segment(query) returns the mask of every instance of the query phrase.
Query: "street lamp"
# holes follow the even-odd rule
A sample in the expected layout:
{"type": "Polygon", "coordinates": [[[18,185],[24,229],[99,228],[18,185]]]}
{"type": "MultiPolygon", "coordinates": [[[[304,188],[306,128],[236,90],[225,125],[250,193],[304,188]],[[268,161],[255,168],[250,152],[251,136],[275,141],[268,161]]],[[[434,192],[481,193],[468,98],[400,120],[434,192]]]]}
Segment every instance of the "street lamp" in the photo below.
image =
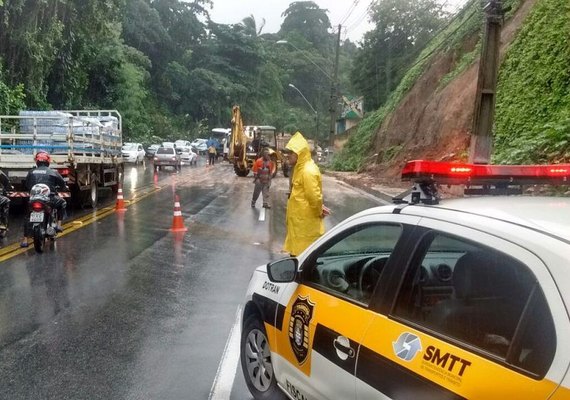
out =
{"type": "Polygon", "coordinates": [[[317,111],[306,98],[300,90],[294,85],[290,83],[287,85],[292,88],[298,92],[313,112],[315,115],[316,127],[316,131],[315,140],[318,141],[319,122],[318,119],[318,113],[317,111]]]}
{"type": "Polygon", "coordinates": [[[330,123],[329,142],[329,146],[334,147],[335,122],[336,118],[336,100],[338,96],[338,86],[337,81],[340,37],[340,26],[334,67],[334,77],[332,77],[323,69],[300,49],[290,42],[286,40],[278,40],[275,44],[289,44],[295,49],[300,52],[300,54],[318,69],[322,73],[328,78],[331,83],[330,106],[330,123]]]}

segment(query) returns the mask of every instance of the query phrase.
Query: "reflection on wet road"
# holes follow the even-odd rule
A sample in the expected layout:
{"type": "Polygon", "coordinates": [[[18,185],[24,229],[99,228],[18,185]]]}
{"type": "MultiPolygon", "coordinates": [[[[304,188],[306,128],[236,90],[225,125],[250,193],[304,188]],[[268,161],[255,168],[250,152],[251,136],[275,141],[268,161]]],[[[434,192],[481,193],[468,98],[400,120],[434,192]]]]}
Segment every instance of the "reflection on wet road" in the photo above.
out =
{"type": "MultiPolygon", "coordinates": [[[[264,221],[259,221],[259,209],[250,209],[252,186],[250,178],[237,178],[228,164],[207,168],[202,165],[184,168],[180,174],[167,170],[155,174],[150,165],[125,169],[125,196],[127,200],[135,199],[124,213],[113,213],[58,239],[52,249],[40,255],[30,251],[2,262],[0,268],[0,399],[208,399],[228,337],[253,270],[256,266],[284,256],[279,252],[285,235],[284,225],[287,179],[277,178],[272,186],[273,208],[268,212],[264,221]],[[180,195],[184,223],[189,229],[186,234],[172,234],[174,194],[180,195]]],[[[334,213],[326,223],[330,226],[357,211],[377,204],[374,200],[324,177],[325,196],[334,213]]],[[[233,384],[231,399],[250,399],[239,369],[233,384]]]]}

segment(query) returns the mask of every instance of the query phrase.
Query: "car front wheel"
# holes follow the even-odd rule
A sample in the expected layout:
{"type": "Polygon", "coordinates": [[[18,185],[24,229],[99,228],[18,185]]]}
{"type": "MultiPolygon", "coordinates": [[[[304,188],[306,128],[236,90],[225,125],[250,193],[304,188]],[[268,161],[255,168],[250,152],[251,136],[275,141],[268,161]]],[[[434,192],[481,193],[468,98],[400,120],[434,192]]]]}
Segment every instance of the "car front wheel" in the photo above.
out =
{"type": "Polygon", "coordinates": [[[284,400],[288,398],[278,388],[274,372],[269,344],[264,326],[257,315],[252,315],[245,320],[242,333],[241,344],[241,360],[242,368],[247,386],[255,400],[284,400]]]}

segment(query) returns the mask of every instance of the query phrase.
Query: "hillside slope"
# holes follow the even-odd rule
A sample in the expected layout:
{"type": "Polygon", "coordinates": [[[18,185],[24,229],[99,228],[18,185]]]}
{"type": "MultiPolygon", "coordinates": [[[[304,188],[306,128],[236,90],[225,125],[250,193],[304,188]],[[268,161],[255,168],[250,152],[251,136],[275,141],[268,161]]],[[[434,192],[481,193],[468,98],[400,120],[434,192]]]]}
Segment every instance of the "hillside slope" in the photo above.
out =
{"type": "MultiPolygon", "coordinates": [[[[402,165],[411,159],[466,160],[474,108],[482,15],[478,2],[472,2],[465,10],[465,17],[451,33],[457,35],[457,30],[469,23],[472,28],[464,33],[454,46],[448,46],[428,58],[420,73],[411,71],[393,95],[392,104],[388,104],[364,120],[355,136],[345,149],[344,157],[348,162],[337,164],[342,169],[356,168],[373,174],[380,183],[398,180],[402,165]],[[365,150],[371,141],[374,151],[356,163],[346,154],[365,150]],[[467,15],[469,8],[479,11],[467,15]]],[[[509,118],[516,118],[517,113],[536,112],[537,107],[527,107],[523,102],[532,102],[532,96],[514,96],[509,91],[513,80],[527,89],[544,85],[548,79],[534,79],[533,76],[550,75],[544,71],[529,71],[522,79],[514,78],[512,74],[520,75],[525,66],[517,62],[518,58],[527,63],[533,60],[549,57],[550,61],[529,64],[528,69],[548,66],[557,70],[555,82],[557,93],[542,90],[546,99],[554,93],[556,98],[548,103],[549,109],[543,110],[535,131],[541,129],[548,118],[565,121],[562,111],[565,105],[570,105],[570,52],[567,38],[570,33],[570,14],[567,0],[523,0],[510,2],[514,11],[504,23],[501,38],[501,55],[502,63],[499,87],[497,113],[509,111],[509,118]],[[517,40],[519,33],[526,38],[538,38],[547,27],[551,30],[560,30],[560,37],[552,34],[543,37],[548,43],[544,52],[525,48],[526,40],[517,40]],[[503,71],[505,65],[510,67],[503,71]]],[[[510,125],[501,114],[497,116],[497,126],[501,129],[495,136],[508,139],[502,141],[501,153],[505,154],[504,143],[522,133],[510,131],[510,125]]],[[[563,123],[556,132],[560,135],[570,135],[563,123]]],[[[527,117],[522,129],[528,129],[532,115],[527,117]]],[[[503,156],[500,161],[517,161],[503,156]]]]}

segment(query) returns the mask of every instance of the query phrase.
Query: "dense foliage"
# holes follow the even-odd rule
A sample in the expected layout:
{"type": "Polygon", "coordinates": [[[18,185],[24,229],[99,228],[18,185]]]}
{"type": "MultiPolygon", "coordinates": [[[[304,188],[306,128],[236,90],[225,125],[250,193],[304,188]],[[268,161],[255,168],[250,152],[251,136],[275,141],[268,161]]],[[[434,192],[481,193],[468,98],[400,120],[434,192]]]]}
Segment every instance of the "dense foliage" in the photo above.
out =
{"type": "MultiPolygon", "coordinates": [[[[229,125],[231,105],[241,105],[246,124],[269,124],[288,131],[300,129],[313,138],[322,139],[328,135],[328,115],[332,68],[332,50],[335,36],[326,11],[311,1],[293,2],[283,13],[283,25],[277,34],[262,34],[264,24],[247,15],[240,23],[230,25],[216,24],[208,15],[213,0],[110,0],[103,2],[72,0],[64,2],[39,2],[32,0],[0,1],[0,113],[15,113],[24,108],[47,109],[117,108],[123,116],[127,139],[148,142],[162,139],[189,138],[206,133],[210,128],[229,125]],[[289,87],[290,83],[298,87],[317,112],[316,116],[300,95],[289,87]]],[[[348,70],[347,53],[355,51],[355,45],[347,41],[342,47],[341,65],[348,70]]],[[[347,74],[341,74],[341,90],[346,90],[347,74]]]]}
{"type": "Polygon", "coordinates": [[[442,3],[434,0],[385,0],[377,3],[372,9],[371,21],[375,25],[374,29],[365,35],[361,50],[357,54],[355,61],[356,67],[352,71],[352,79],[355,86],[366,98],[365,109],[370,110],[375,110],[385,103],[390,94],[397,86],[419,52],[425,48],[426,44],[442,26],[446,24],[448,15],[443,9],[442,3]]]}
{"type": "Polygon", "coordinates": [[[535,7],[509,51],[501,69],[496,112],[495,159],[500,162],[521,163],[570,162],[570,40],[570,3],[566,0],[541,0],[535,7]]]}

